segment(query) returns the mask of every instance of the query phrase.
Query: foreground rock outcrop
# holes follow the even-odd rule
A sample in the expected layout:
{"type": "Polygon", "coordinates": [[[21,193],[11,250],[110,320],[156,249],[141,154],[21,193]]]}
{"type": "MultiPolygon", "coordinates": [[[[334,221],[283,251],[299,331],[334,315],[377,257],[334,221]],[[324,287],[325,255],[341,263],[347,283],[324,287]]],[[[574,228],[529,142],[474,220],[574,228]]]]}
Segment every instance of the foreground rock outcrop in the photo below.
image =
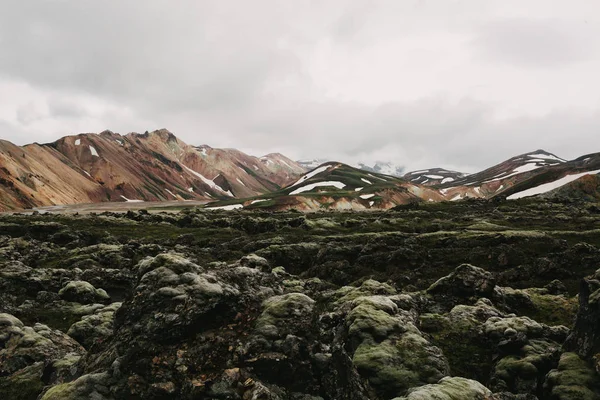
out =
{"type": "MultiPolygon", "coordinates": [[[[85,217],[85,228],[76,229],[80,218],[48,222],[39,216],[35,225],[16,225],[10,234],[0,237],[0,399],[176,399],[411,400],[431,399],[532,400],[600,399],[599,309],[600,271],[587,272],[600,258],[593,244],[564,242],[549,234],[522,236],[507,244],[515,233],[455,232],[452,236],[437,232],[380,234],[382,215],[371,225],[374,232],[356,233],[357,222],[328,216],[308,221],[295,215],[248,219],[185,213],[175,216],[137,213],[120,217],[109,215],[85,217]],[[112,223],[114,235],[93,230],[96,225],[103,230],[112,223]],[[471,245],[472,255],[459,257],[471,245]],[[490,257],[478,257],[485,247],[490,257]],[[443,259],[440,248],[449,252],[443,259]]],[[[407,221],[394,213],[384,216],[400,226],[407,221]]]]}

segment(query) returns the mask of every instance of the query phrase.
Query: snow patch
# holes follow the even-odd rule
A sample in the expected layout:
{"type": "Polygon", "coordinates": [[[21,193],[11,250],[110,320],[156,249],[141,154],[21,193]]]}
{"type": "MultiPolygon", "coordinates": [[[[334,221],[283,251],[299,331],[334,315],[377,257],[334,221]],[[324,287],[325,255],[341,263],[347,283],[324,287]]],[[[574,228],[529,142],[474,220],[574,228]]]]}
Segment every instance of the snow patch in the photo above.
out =
{"type": "Polygon", "coordinates": [[[239,183],[245,187],[247,186],[238,178],[236,178],[236,179],[239,183]]]}
{"type": "Polygon", "coordinates": [[[286,166],[290,169],[293,169],[288,163],[281,159],[278,160],[278,161],[286,166]]]}
{"type": "Polygon", "coordinates": [[[540,154],[529,154],[528,156],[532,158],[538,158],[550,160],[555,160],[560,162],[564,162],[567,161],[563,159],[555,156],[546,154],[540,154]]]}
{"type": "Polygon", "coordinates": [[[539,194],[545,193],[558,188],[589,174],[591,175],[600,173],[600,169],[598,170],[585,172],[576,174],[568,175],[555,181],[547,183],[519,192],[512,194],[506,198],[512,200],[515,199],[519,199],[525,197],[533,196],[539,194]]]}
{"type": "Polygon", "coordinates": [[[358,196],[362,199],[368,199],[376,195],[374,194],[366,194],[358,196]]]}
{"type": "Polygon", "coordinates": [[[461,194],[459,194],[457,195],[450,200],[450,201],[454,201],[461,200],[463,198],[461,194]]]}
{"type": "Polygon", "coordinates": [[[374,203],[374,201],[370,201],[369,204],[370,207],[372,207],[374,203]]]}
{"type": "Polygon", "coordinates": [[[445,177],[438,175],[423,175],[426,177],[432,179],[442,179],[445,177]]]}
{"type": "Polygon", "coordinates": [[[292,187],[304,182],[309,179],[325,171],[331,167],[331,165],[327,165],[318,168],[301,177],[297,182],[290,186],[292,186],[292,187]]]}
{"type": "Polygon", "coordinates": [[[143,202],[143,200],[129,199],[122,195],[120,197],[126,201],[127,202],[132,203],[136,203],[143,202]]]}
{"type": "Polygon", "coordinates": [[[75,145],[78,146],[81,144],[81,139],[78,139],[75,141],[75,145]]]}
{"type": "Polygon", "coordinates": [[[249,204],[254,204],[267,201],[272,200],[270,199],[256,199],[258,200],[254,200],[249,204]]]}
{"type": "Polygon", "coordinates": [[[307,185],[299,188],[291,192],[290,191],[290,195],[295,195],[303,192],[310,191],[317,187],[333,186],[339,189],[343,189],[346,185],[344,183],[336,181],[327,181],[325,182],[319,182],[307,185]]]}
{"type": "Polygon", "coordinates": [[[453,178],[451,177],[448,177],[444,178],[441,182],[441,184],[452,182],[456,179],[453,178]]]}
{"type": "Polygon", "coordinates": [[[164,190],[167,192],[172,196],[176,198],[178,197],[169,190],[167,189],[164,190]]]}
{"type": "Polygon", "coordinates": [[[89,177],[91,178],[91,177],[90,173],[84,170],[83,172],[89,177]]]}
{"type": "Polygon", "coordinates": [[[522,173],[532,171],[539,168],[543,167],[545,165],[538,165],[535,163],[529,163],[517,167],[513,169],[511,173],[507,175],[503,175],[507,172],[504,172],[495,176],[491,179],[484,182],[482,183],[487,183],[495,181],[501,179],[505,179],[522,173]]]}
{"type": "Polygon", "coordinates": [[[368,184],[372,184],[373,183],[368,180],[364,178],[361,178],[361,182],[362,181],[368,184]]]}
{"type": "Polygon", "coordinates": [[[99,156],[99,155],[95,148],[94,147],[90,145],[89,148],[91,152],[92,156],[100,157],[99,156]]]}
{"type": "MultiPolygon", "coordinates": [[[[191,169],[186,166],[184,166],[185,169],[200,179],[206,184],[212,188],[220,191],[230,196],[231,197],[233,197],[233,195],[230,191],[226,191],[223,189],[212,180],[210,180],[205,177],[201,174],[191,169]]],[[[220,174],[216,176],[218,177],[220,174]]]]}
{"type": "Polygon", "coordinates": [[[243,205],[241,204],[234,204],[232,205],[223,206],[215,207],[207,207],[208,209],[213,210],[233,210],[241,208],[243,208],[243,205]]]}
{"type": "Polygon", "coordinates": [[[193,187],[191,187],[187,189],[188,192],[193,193],[194,191],[193,187]]]}
{"type": "Polygon", "coordinates": [[[124,146],[124,142],[122,140],[116,139],[116,141],[120,146],[124,146]]]}
{"type": "Polygon", "coordinates": [[[364,187],[362,187],[355,188],[355,192],[356,190],[357,192],[362,190],[363,188],[364,187]]]}

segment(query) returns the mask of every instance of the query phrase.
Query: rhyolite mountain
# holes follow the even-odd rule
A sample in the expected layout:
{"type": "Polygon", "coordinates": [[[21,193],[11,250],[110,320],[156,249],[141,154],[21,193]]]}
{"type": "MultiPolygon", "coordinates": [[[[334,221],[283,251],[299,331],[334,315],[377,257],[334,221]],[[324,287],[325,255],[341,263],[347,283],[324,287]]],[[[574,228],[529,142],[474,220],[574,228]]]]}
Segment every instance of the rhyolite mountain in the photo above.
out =
{"type": "Polygon", "coordinates": [[[234,209],[239,208],[283,210],[294,209],[304,211],[313,211],[321,209],[340,210],[368,210],[387,209],[400,204],[414,203],[424,201],[441,201],[445,199],[436,189],[414,184],[398,177],[363,170],[338,162],[328,162],[305,174],[295,182],[277,191],[247,199],[230,199],[209,204],[208,208],[234,209]]]}
{"type": "Polygon", "coordinates": [[[296,162],[277,152],[256,158],[234,149],[216,149],[207,145],[195,146],[187,144],[165,129],[150,132],[122,135],[108,131],[97,134],[83,134],[67,136],[48,144],[32,144],[20,147],[6,141],[0,141],[0,211],[55,205],[107,202],[175,201],[196,200],[215,202],[208,207],[239,208],[243,207],[280,210],[293,208],[305,211],[324,209],[378,210],[405,204],[423,202],[454,201],[469,198],[489,199],[499,197],[514,199],[547,193],[567,184],[574,188],[553,198],[591,199],[596,197],[592,183],[570,185],[589,174],[595,175],[600,169],[600,154],[592,154],[568,161],[542,149],[516,156],[477,173],[470,174],[438,168],[415,171],[399,176],[403,168],[393,163],[376,163],[372,168],[361,163],[358,168],[337,162],[327,162],[317,165],[321,160],[296,162]]]}
{"type": "Polygon", "coordinates": [[[280,210],[295,209],[305,211],[328,210],[370,210],[387,209],[400,205],[424,202],[456,201],[464,199],[486,199],[501,198],[516,199],[544,194],[558,190],[568,184],[573,190],[562,190],[562,194],[551,197],[573,201],[594,199],[600,196],[590,175],[595,177],[600,171],[600,153],[590,154],[568,162],[540,149],[510,159],[478,173],[469,175],[437,168],[407,173],[404,178],[369,172],[337,162],[326,163],[302,176],[298,181],[274,192],[246,199],[230,199],[207,204],[206,208],[240,209],[238,208],[280,210]]]}
{"type": "Polygon", "coordinates": [[[142,134],[133,133],[122,135],[108,131],[97,134],[83,134],[67,136],[48,144],[32,144],[20,147],[6,141],[0,141],[0,211],[5,210],[60,204],[89,203],[112,201],[213,200],[233,197],[246,197],[277,190],[298,178],[305,170],[300,165],[280,154],[271,154],[258,158],[233,149],[216,149],[205,145],[196,147],[185,143],[166,129],[142,134]]]}
{"type": "Polygon", "coordinates": [[[403,178],[411,182],[424,185],[430,186],[452,182],[456,181],[467,176],[469,174],[460,172],[448,170],[443,168],[433,168],[424,170],[412,171],[404,175],[403,178]]]}

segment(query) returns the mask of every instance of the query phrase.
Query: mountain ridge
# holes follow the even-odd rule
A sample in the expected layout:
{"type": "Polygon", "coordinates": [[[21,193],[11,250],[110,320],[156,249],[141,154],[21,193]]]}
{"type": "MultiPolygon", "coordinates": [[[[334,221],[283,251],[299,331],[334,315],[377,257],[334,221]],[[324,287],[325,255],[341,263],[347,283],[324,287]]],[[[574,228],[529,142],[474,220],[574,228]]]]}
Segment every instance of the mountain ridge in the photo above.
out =
{"type": "MultiPolygon", "coordinates": [[[[554,189],[561,182],[570,183],[600,168],[600,153],[593,153],[568,161],[541,149],[515,156],[476,173],[468,174],[439,167],[408,172],[402,175],[382,173],[360,164],[361,168],[335,161],[322,163],[307,172],[306,167],[314,164],[313,160],[296,162],[280,153],[274,152],[259,157],[251,156],[233,148],[221,149],[205,145],[189,145],[165,128],[150,132],[121,134],[107,130],[97,133],[82,133],[63,137],[51,143],[35,143],[19,146],[0,139],[0,211],[68,204],[105,202],[182,201],[194,200],[214,203],[212,207],[238,208],[242,207],[278,210],[296,208],[305,211],[321,209],[344,209],[363,210],[386,209],[399,205],[417,202],[457,201],[468,198],[481,199],[504,198],[512,199],[541,194],[554,189]],[[291,188],[300,181],[303,185],[300,191],[291,188]]],[[[396,163],[378,163],[387,167],[384,172],[400,172],[396,163]]],[[[588,190],[591,184],[581,185],[574,183],[571,187],[588,190]]],[[[583,193],[582,197],[595,198],[595,193],[583,193]]],[[[578,190],[570,190],[568,195],[573,197],[578,190]]]]}
{"type": "Polygon", "coordinates": [[[52,205],[114,201],[210,200],[238,196],[251,196],[275,190],[293,180],[305,170],[284,155],[255,157],[233,149],[218,149],[188,145],[165,128],[151,132],[120,134],[107,130],[97,133],[84,133],[66,136],[50,143],[18,146],[6,141],[0,141],[0,211],[52,205]]]}

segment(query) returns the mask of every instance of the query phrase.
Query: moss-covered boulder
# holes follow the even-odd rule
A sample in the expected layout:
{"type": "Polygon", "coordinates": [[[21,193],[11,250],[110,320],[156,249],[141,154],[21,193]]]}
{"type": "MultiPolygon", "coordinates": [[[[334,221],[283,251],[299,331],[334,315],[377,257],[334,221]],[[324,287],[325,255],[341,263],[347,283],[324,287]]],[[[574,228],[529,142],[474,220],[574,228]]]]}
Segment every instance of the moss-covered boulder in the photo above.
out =
{"type": "Polygon", "coordinates": [[[376,291],[381,293],[394,292],[390,288],[373,281],[363,283],[359,290],[345,289],[345,293],[338,302],[341,309],[350,309],[345,318],[349,344],[354,350],[351,360],[361,376],[365,377],[381,397],[391,397],[403,394],[411,387],[436,382],[448,373],[448,364],[441,350],[425,339],[415,325],[417,313],[412,307],[413,303],[398,295],[378,295],[364,296],[365,293],[376,291]]]}
{"type": "Polygon", "coordinates": [[[11,315],[7,314],[0,314],[0,370],[5,374],[11,374],[27,366],[39,361],[47,362],[56,359],[60,358],[69,353],[83,354],[84,350],[78,343],[66,335],[59,331],[50,329],[48,326],[41,324],[36,324],[32,327],[26,326],[18,319],[11,315]]]}
{"type": "Polygon", "coordinates": [[[441,278],[434,283],[427,289],[427,293],[435,296],[444,298],[453,305],[459,303],[461,299],[486,297],[491,298],[494,291],[495,283],[495,279],[491,273],[481,268],[468,264],[463,264],[458,267],[450,274],[441,278]]]}
{"type": "Polygon", "coordinates": [[[111,392],[110,385],[111,379],[109,373],[96,373],[92,374],[84,375],[72,382],[60,384],[52,387],[41,397],[41,400],[82,400],[86,399],[103,400],[116,400],[111,392]]]}
{"type": "Polygon", "coordinates": [[[557,325],[572,326],[575,320],[578,308],[578,302],[577,297],[572,296],[553,288],[561,284],[557,281],[553,281],[553,285],[543,288],[515,289],[508,287],[496,287],[494,293],[493,299],[504,311],[515,314],[529,317],[538,322],[550,325],[557,325]]]}
{"type": "Polygon", "coordinates": [[[589,363],[582,359],[575,353],[567,353],[562,354],[557,368],[549,372],[546,378],[544,385],[545,394],[549,399],[556,400],[596,400],[600,399],[600,375],[591,367],[589,363]]]}
{"type": "Polygon", "coordinates": [[[308,325],[310,320],[315,301],[306,295],[301,293],[290,293],[278,296],[274,296],[264,301],[262,313],[256,322],[256,326],[257,332],[269,338],[276,338],[284,336],[288,334],[299,334],[304,326],[308,325]]]}
{"type": "Polygon", "coordinates": [[[493,367],[494,344],[482,331],[483,324],[490,318],[504,316],[501,312],[494,307],[488,299],[481,299],[474,306],[462,305],[457,305],[449,312],[444,314],[428,313],[420,315],[419,322],[419,328],[431,336],[433,344],[441,348],[449,362],[451,374],[485,382],[488,380],[493,367]]]}
{"type": "Polygon", "coordinates": [[[0,398],[14,400],[36,400],[43,389],[45,384],[42,378],[44,371],[44,362],[39,361],[8,376],[0,376],[0,398]]]}
{"type": "Polygon", "coordinates": [[[52,380],[51,371],[51,366],[53,362],[68,356],[78,357],[84,354],[83,348],[71,338],[58,331],[41,324],[37,324],[32,327],[26,326],[17,318],[8,314],[0,314],[0,398],[7,399],[36,399],[47,382],[52,380]]]}
{"type": "Polygon", "coordinates": [[[59,291],[59,295],[63,300],[81,303],[82,304],[103,303],[107,303],[110,301],[110,297],[105,290],[96,288],[88,282],[84,281],[70,281],[59,291]]]}
{"type": "Polygon", "coordinates": [[[73,324],[68,330],[67,334],[79,342],[88,350],[92,345],[98,341],[102,341],[112,334],[113,330],[114,316],[115,312],[120,308],[122,303],[114,303],[97,310],[92,314],[84,316],[81,320],[73,324]]]}
{"type": "Polygon", "coordinates": [[[490,399],[492,394],[490,390],[477,381],[458,377],[444,377],[438,383],[426,385],[410,390],[408,394],[404,397],[395,398],[394,400],[486,400],[490,399]]]}

